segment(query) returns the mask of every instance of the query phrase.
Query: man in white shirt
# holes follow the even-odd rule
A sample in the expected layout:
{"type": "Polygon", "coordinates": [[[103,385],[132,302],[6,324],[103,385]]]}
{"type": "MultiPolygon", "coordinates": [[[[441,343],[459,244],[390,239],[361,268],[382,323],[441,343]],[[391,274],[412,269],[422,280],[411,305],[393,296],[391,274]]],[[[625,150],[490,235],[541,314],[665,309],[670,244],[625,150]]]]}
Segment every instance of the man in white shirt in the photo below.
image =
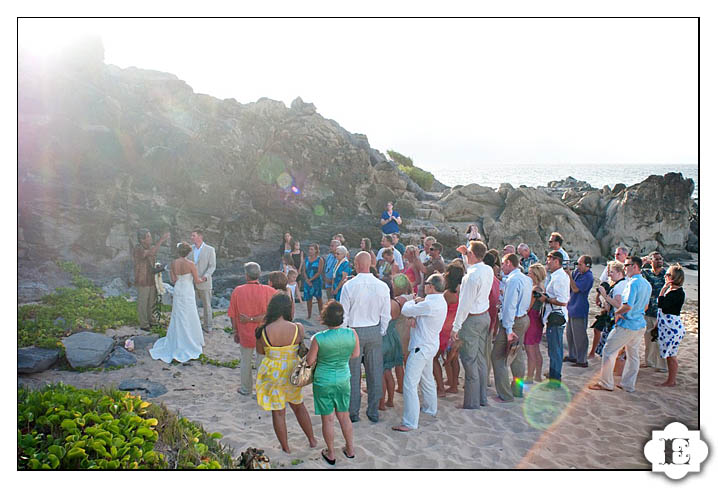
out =
{"type": "Polygon", "coordinates": [[[546,326],[546,333],[550,363],[549,368],[549,376],[550,386],[560,382],[563,359],[563,336],[568,314],[566,306],[570,298],[570,280],[567,271],[562,270],[564,259],[562,254],[558,250],[550,252],[548,256],[547,267],[552,274],[544,296],[538,299],[545,303],[545,310],[543,319],[546,326]],[[552,312],[560,313],[565,321],[561,324],[550,325],[548,319],[552,312]]]}
{"type": "Polygon", "coordinates": [[[519,267],[519,257],[515,254],[508,254],[503,257],[502,270],[506,276],[502,308],[502,316],[501,325],[494,344],[491,357],[498,396],[497,400],[501,402],[510,402],[514,400],[514,396],[522,397],[521,384],[515,382],[524,378],[526,368],[523,351],[524,335],[529,325],[528,310],[531,300],[531,295],[533,284],[532,279],[522,273],[519,267]],[[510,364],[513,380],[509,379],[507,364],[507,347],[514,340],[519,340],[519,352],[510,364]]]}
{"type": "Polygon", "coordinates": [[[463,409],[477,409],[488,404],[487,393],[488,371],[486,350],[490,324],[489,307],[489,296],[493,283],[494,274],[492,268],[482,262],[487,249],[485,244],[480,241],[472,241],[466,252],[468,266],[467,271],[462,280],[457,311],[452,330],[451,337],[454,341],[461,339],[460,358],[465,371],[465,383],[463,409]]]}
{"type": "Polygon", "coordinates": [[[382,396],[383,357],[382,348],[382,338],[386,333],[391,316],[390,294],[388,286],[370,273],[371,257],[369,253],[364,251],[357,253],[354,262],[357,275],[345,283],[342,290],[340,301],[344,309],[344,321],[342,326],[352,328],[356,331],[360,346],[360,356],[349,360],[351,376],[350,418],[352,422],[358,422],[361,400],[361,362],[364,364],[368,397],[367,417],[373,422],[379,422],[378,410],[379,402],[382,396]]]}
{"type": "Polygon", "coordinates": [[[554,232],[550,235],[548,243],[550,248],[554,251],[558,251],[562,256],[563,260],[562,267],[567,267],[569,263],[570,258],[567,252],[562,248],[562,244],[564,240],[561,234],[557,232],[554,232]]]}
{"type": "Polygon", "coordinates": [[[382,248],[378,251],[377,255],[377,259],[381,259],[382,254],[385,249],[389,248],[393,249],[394,260],[398,267],[399,267],[400,271],[404,270],[403,258],[400,252],[393,247],[391,235],[383,235],[381,240],[381,244],[382,248]]]}
{"type": "Polygon", "coordinates": [[[432,245],[436,242],[436,238],[432,236],[427,236],[424,240],[423,244],[423,248],[419,255],[419,260],[423,265],[429,258],[429,251],[432,245]]]}
{"type": "Polygon", "coordinates": [[[439,349],[439,337],[447,312],[448,307],[443,295],[445,284],[442,275],[437,273],[430,276],[424,284],[427,297],[408,301],[403,296],[396,300],[403,305],[401,313],[407,317],[416,318],[416,327],[412,328],[409,345],[409,350],[404,377],[403,391],[404,405],[403,416],[401,424],[391,429],[398,431],[409,431],[418,428],[420,402],[417,390],[420,382],[423,399],[421,411],[436,417],[437,409],[437,394],[436,385],[433,374],[433,359],[439,349]]]}

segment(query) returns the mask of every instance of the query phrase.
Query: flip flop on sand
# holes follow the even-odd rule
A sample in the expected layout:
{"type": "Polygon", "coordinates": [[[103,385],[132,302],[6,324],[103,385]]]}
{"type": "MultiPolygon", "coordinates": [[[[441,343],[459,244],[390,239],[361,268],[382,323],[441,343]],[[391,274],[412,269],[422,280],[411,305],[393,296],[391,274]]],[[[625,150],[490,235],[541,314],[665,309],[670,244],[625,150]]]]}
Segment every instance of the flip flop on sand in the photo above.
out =
{"type": "Polygon", "coordinates": [[[324,460],[330,465],[334,466],[336,461],[336,459],[329,459],[326,453],[327,451],[327,449],[323,449],[321,452],[321,454],[324,460]]]}
{"type": "Polygon", "coordinates": [[[411,431],[412,429],[404,425],[400,425],[392,427],[392,430],[396,431],[405,432],[411,431]]]}
{"type": "Polygon", "coordinates": [[[345,447],[341,449],[346,458],[351,459],[355,458],[355,455],[349,456],[346,450],[346,447],[345,447]]]}
{"type": "Polygon", "coordinates": [[[600,390],[612,392],[612,390],[610,389],[608,389],[601,385],[601,384],[596,383],[591,385],[588,388],[592,390],[600,390]]]}

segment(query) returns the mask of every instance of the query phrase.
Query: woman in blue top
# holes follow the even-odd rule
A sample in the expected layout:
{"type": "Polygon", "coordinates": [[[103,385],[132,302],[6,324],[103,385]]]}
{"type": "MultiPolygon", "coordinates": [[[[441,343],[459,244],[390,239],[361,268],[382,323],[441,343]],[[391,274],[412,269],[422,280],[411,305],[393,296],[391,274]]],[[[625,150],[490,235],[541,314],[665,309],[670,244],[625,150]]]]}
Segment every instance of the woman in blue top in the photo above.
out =
{"type": "Polygon", "coordinates": [[[332,295],[335,300],[339,301],[340,299],[341,289],[348,279],[352,271],[351,265],[348,260],[348,250],[343,246],[338,246],[336,250],[337,264],[334,269],[332,276],[332,295]]]}
{"type": "Polygon", "coordinates": [[[305,264],[303,272],[304,281],[303,294],[303,298],[307,305],[307,319],[311,319],[313,298],[316,298],[317,302],[318,310],[321,311],[323,306],[322,297],[322,272],[324,268],[324,259],[319,256],[320,249],[318,244],[314,243],[309,246],[308,255],[305,259],[305,264]]]}

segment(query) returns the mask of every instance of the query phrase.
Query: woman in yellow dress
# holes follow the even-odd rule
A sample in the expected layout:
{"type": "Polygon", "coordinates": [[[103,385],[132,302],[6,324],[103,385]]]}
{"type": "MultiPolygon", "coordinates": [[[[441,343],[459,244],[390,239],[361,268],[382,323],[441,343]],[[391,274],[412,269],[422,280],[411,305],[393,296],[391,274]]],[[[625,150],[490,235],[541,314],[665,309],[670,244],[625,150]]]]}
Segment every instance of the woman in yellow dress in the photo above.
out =
{"type": "Polygon", "coordinates": [[[285,293],[276,293],[269,302],[264,324],[256,332],[257,338],[256,349],[258,353],[265,356],[258,369],[256,383],[256,393],[258,405],[267,411],[271,411],[274,430],[284,452],[290,453],[287,436],[285,403],[288,403],[309,441],[310,447],[317,447],[317,442],[314,437],[311,420],[302,398],[301,387],[294,386],[289,381],[290,375],[298,360],[298,347],[304,336],[303,325],[292,323],[292,301],[285,293]]]}

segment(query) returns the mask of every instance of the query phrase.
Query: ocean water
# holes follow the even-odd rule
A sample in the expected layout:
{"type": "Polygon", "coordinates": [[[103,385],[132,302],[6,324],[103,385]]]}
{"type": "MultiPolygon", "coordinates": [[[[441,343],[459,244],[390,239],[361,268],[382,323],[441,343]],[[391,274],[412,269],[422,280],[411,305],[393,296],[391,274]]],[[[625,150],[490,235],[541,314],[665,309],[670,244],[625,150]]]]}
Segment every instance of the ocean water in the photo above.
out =
{"type": "Polygon", "coordinates": [[[698,165],[517,165],[513,166],[502,164],[494,167],[488,166],[478,166],[474,168],[453,169],[445,167],[429,168],[427,165],[426,170],[431,171],[438,180],[448,186],[463,185],[474,183],[494,188],[498,188],[501,183],[508,183],[515,187],[522,185],[534,187],[547,185],[548,181],[559,180],[571,176],[578,180],[585,181],[594,187],[600,189],[605,185],[612,187],[618,183],[623,183],[628,186],[639,183],[654,174],[662,175],[671,172],[679,172],[686,178],[692,178],[695,184],[693,198],[698,198],[698,165]]]}

